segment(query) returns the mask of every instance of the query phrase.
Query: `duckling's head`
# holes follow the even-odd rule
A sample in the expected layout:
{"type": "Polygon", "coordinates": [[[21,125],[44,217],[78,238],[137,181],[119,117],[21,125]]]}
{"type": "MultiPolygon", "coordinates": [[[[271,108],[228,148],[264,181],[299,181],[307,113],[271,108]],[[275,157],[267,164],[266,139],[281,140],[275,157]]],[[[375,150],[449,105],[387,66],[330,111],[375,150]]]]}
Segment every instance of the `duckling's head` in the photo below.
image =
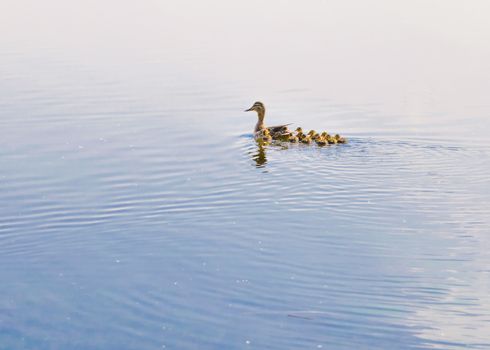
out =
{"type": "Polygon", "coordinates": [[[327,137],[328,135],[329,134],[325,131],[323,131],[321,135],[323,137],[327,137]]]}
{"type": "Polygon", "coordinates": [[[316,131],[314,130],[310,130],[308,133],[309,136],[312,136],[316,134],[316,131]]]}
{"type": "Polygon", "coordinates": [[[296,132],[300,133],[304,132],[303,131],[301,127],[297,127],[296,130],[296,132]]]}
{"type": "Polygon", "coordinates": [[[249,111],[256,111],[258,113],[263,115],[265,112],[265,107],[263,103],[258,101],[257,100],[249,109],[245,110],[246,112],[249,111]]]}

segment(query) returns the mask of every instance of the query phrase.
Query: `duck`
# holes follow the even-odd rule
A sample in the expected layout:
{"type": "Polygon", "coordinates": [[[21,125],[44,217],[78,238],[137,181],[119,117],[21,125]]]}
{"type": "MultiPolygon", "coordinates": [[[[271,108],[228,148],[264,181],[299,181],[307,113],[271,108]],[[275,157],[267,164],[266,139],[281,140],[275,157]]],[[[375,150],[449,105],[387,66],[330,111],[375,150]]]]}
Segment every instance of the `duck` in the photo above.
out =
{"type": "Polygon", "coordinates": [[[257,112],[258,118],[257,124],[255,126],[254,130],[254,134],[260,131],[265,129],[269,131],[273,139],[280,139],[278,140],[288,139],[291,133],[288,128],[288,124],[273,126],[266,127],[264,122],[265,114],[265,107],[263,103],[257,100],[251,107],[245,110],[245,112],[252,111],[257,112]]]}

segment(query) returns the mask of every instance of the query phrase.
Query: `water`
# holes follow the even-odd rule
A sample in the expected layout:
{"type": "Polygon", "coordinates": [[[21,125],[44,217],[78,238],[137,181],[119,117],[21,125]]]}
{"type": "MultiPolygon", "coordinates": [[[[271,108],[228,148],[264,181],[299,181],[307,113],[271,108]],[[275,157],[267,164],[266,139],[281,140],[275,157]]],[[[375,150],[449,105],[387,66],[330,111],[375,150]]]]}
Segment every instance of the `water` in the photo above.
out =
{"type": "Polygon", "coordinates": [[[490,6],[485,2],[357,1],[271,2],[184,2],[146,1],[134,4],[111,1],[76,4],[53,0],[41,3],[30,1],[5,1],[0,4],[0,208],[0,349],[462,349],[490,349],[490,145],[489,141],[490,27],[486,18],[490,6]],[[349,144],[323,148],[295,145],[258,147],[250,136],[256,116],[241,112],[257,100],[263,100],[268,108],[266,120],[271,124],[286,122],[345,134],[349,144]]]}

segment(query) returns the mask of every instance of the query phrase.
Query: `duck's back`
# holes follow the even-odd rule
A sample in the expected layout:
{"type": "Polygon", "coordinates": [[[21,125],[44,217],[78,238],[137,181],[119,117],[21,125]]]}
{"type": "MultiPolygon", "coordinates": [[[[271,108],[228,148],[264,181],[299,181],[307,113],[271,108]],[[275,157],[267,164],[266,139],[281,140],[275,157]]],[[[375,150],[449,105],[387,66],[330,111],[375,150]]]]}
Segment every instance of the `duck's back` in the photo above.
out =
{"type": "Polygon", "coordinates": [[[291,125],[289,124],[285,124],[283,125],[273,126],[267,127],[271,133],[284,132],[288,131],[288,125],[291,125]]]}

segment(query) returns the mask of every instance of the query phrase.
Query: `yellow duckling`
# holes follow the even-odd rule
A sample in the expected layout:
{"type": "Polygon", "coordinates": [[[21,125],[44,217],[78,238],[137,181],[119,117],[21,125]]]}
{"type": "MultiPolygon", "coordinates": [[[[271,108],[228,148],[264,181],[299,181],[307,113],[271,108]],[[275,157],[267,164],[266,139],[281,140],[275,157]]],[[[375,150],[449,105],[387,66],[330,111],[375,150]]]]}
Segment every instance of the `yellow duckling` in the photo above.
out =
{"type": "Polygon", "coordinates": [[[306,144],[310,144],[312,141],[311,137],[307,136],[306,136],[302,138],[301,137],[300,142],[306,144]]]}
{"type": "Polygon", "coordinates": [[[272,137],[268,129],[262,129],[258,131],[254,134],[254,136],[255,140],[260,143],[269,143],[272,141],[272,137]]]}
{"type": "Polygon", "coordinates": [[[315,140],[317,145],[319,146],[323,146],[328,145],[328,142],[325,137],[321,136],[319,137],[315,140]]]}
{"type": "Polygon", "coordinates": [[[313,140],[316,140],[320,135],[314,130],[310,130],[307,135],[313,140]]]}
{"type": "Polygon", "coordinates": [[[301,127],[297,127],[295,131],[296,131],[296,135],[298,138],[302,138],[306,135],[303,132],[302,128],[301,127]]]}
{"type": "Polygon", "coordinates": [[[343,137],[338,134],[337,133],[334,137],[337,141],[337,143],[345,143],[347,142],[346,138],[343,137]]]}
{"type": "Polygon", "coordinates": [[[272,135],[273,139],[279,140],[285,142],[289,141],[291,137],[293,135],[288,129],[288,131],[281,133],[277,133],[274,135],[272,135]]]}
{"type": "Polygon", "coordinates": [[[293,134],[292,133],[289,137],[288,141],[291,143],[298,143],[299,141],[299,140],[298,136],[296,136],[293,134]]]}
{"type": "Polygon", "coordinates": [[[301,129],[297,132],[296,136],[301,143],[303,139],[307,137],[307,135],[306,135],[302,132],[301,128],[298,129],[301,129]]]}
{"type": "Polygon", "coordinates": [[[269,129],[264,129],[262,138],[264,141],[271,142],[273,138],[272,137],[271,133],[270,133],[269,129]]]}
{"type": "Polygon", "coordinates": [[[329,144],[337,144],[337,139],[336,141],[335,137],[333,137],[330,135],[328,135],[326,139],[327,140],[329,144]]]}

